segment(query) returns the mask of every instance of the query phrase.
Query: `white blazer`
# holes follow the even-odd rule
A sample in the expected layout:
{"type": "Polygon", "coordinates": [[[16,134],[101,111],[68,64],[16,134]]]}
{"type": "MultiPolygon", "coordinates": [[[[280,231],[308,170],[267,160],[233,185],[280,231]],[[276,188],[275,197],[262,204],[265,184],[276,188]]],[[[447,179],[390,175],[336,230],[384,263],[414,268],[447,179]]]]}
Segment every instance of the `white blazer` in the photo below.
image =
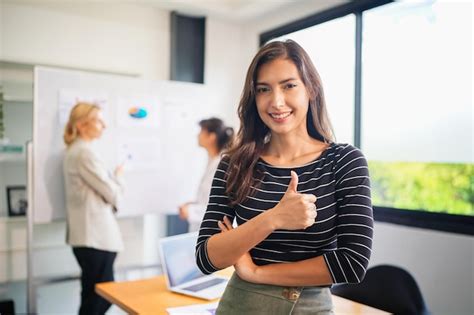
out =
{"type": "Polygon", "coordinates": [[[89,247],[101,250],[116,252],[123,250],[123,241],[114,212],[119,211],[123,189],[123,183],[116,177],[109,173],[98,157],[93,151],[92,144],[81,139],[77,139],[66,151],[64,161],[64,172],[67,214],[67,243],[75,247],[89,247]]]}

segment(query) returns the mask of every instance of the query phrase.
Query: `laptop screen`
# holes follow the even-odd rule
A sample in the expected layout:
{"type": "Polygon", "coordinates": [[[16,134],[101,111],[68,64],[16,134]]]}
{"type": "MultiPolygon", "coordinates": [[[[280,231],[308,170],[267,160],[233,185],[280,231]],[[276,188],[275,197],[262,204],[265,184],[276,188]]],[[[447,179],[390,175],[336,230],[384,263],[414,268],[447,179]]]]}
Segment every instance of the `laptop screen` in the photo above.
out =
{"type": "Polygon", "coordinates": [[[167,237],[160,240],[162,263],[165,264],[165,268],[171,288],[177,286],[195,279],[201,277],[205,276],[198,268],[195,261],[195,247],[198,235],[197,233],[187,233],[182,235],[167,237]]]}

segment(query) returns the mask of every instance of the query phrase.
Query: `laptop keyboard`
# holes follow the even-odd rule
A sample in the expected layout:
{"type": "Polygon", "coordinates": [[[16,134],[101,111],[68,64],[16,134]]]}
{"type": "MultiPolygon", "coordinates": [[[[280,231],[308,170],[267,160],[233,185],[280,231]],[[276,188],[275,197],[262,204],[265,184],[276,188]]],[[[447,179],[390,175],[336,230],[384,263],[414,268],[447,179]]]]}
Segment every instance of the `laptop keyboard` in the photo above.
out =
{"type": "Polygon", "coordinates": [[[219,278],[215,278],[213,279],[184,288],[181,289],[186,290],[193,292],[197,292],[210,287],[226,281],[228,280],[220,278],[219,278]]]}

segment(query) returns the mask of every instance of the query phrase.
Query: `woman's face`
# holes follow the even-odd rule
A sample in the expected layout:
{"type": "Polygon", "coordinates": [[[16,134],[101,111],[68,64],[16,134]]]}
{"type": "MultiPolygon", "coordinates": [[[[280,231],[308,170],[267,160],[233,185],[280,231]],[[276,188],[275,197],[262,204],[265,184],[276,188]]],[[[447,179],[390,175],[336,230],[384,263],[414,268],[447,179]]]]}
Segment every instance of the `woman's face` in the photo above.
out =
{"type": "Polygon", "coordinates": [[[216,146],[216,134],[212,132],[210,132],[204,128],[201,128],[201,130],[198,136],[198,145],[202,147],[208,149],[213,147],[216,146]]]}
{"type": "Polygon", "coordinates": [[[306,120],[309,103],[309,97],[306,88],[301,79],[297,68],[291,60],[280,58],[272,61],[261,66],[257,73],[256,94],[256,103],[258,112],[260,117],[265,124],[271,131],[273,135],[279,135],[307,133],[306,120]]]}
{"type": "Polygon", "coordinates": [[[84,138],[91,140],[98,139],[102,135],[103,131],[106,127],[103,119],[102,113],[100,110],[94,109],[89,115],[87,119],[83,122],[78,124],[79,135],[84,138]]]}

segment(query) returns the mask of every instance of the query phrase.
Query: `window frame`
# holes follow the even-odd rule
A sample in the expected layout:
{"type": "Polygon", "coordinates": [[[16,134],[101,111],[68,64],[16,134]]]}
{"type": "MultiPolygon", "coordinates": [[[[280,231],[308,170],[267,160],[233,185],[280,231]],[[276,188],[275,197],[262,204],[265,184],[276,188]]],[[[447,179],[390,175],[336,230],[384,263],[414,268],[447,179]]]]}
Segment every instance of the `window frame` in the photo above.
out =
{"type": "MultiPolygon", "coordinates": [[[[394,2],[393,0],[357,0],[312,15],[289,23],[262,33],[260,34],[259,39],[260,46],[263,46],[269,40],[336,19],[350,14],[354,14],[356,18],[355,33],[355,80],[354,103],[354,143],[356,147],[361,147],[362,104],[361,101],[362,79],[362,43],[363,21],[363,12],[380,6],[394,2]]],[[[458,215],[418,210],[414,210],[394,208],[377,206],[373,206],[375,221],[382,222],[411,227],[468,235],[474,235],[474,216],[458,215]]]]}

